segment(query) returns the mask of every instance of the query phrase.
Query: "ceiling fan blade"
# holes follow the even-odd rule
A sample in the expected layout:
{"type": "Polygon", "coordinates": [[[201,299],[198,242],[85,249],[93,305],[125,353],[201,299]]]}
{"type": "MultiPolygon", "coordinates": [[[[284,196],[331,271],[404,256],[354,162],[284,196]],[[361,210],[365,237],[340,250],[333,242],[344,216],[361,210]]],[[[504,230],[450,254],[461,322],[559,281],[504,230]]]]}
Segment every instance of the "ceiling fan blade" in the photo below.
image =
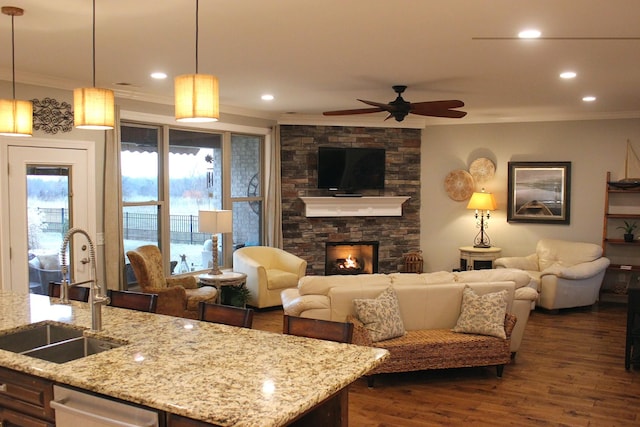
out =
{"type": "Polygon", "coordinates": [[[457,100],[443,100],[441,101],[433,101],[414,103],[410,104],[410,113],[426,116],[450,118],[463,118],[467,113],[462,111],[452,110],[454,108],[464,107],[464,102],[457,100]]]}
{"type": "Polygon", "coordinates": [[[369,105],[377,107],[381,109],[380,111],[390,111],[393,107],[392,105],[385,103],[381,103],[377,102],[358,99],[358,101],[362,102],[369,105]]]}
{"type": "Polygon", "coordinates": [[[385,110],[381,108],[366,108],[364,109],[359,109],[343,110],[331,111],[323,112],[322,114],[326,116],[343,115],[365,114],[369,113],[373,113],[383,111],[385,110]]]}
{"type": "Polygon", "coordinates": [[[502,37],[499,36],[495,37],[472,37],[472,40],[488,41],[497,40],[557,40],[561,41],[565,40],[570,41],[611,41],[640,40],[640,37],[636,36],[609,37],[605,36],[601,37],[600,36],[582,37],[561,36],[553,37],[541,37],[529,39],[519,37],[515,36],[508,36],[502,37]]]}
{"type": "Polygon", "coordinates": [[[454,110],[450,110],[444,109],[446,110],[437,110],[430,112],[422,113],[424,112],[411,112],[414,114],[426,116],[436,117],[449,118],[460,118],[465,117],[467,113],[462,111],[454,110]]]}
{"type": "Polygon", "coordinates": [[[439,100],[441,101],[436,101],[418,102],[410,104],[411,112],[418,111],[426,111],[430,109],[444,109],[459,108],[465,105],[463,101],[457,100],[439,100]]]}

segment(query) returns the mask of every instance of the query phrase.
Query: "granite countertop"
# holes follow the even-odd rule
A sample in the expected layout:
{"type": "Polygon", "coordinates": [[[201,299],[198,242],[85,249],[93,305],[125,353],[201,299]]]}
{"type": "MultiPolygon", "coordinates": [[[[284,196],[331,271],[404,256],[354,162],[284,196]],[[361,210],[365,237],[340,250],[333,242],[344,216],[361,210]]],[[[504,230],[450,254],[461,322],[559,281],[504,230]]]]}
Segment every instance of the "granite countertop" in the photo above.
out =
{"type": "MultiPolygon", "coordinates": [[[[381,363],[389,355],[386,350],[315,340],[292,336],[109,307],[102,307],[103,329],[97,336],[124,341],[127,345],[62,364],[57,364],[0,349],[0,366],[195,419],[224,426],[281,426],[343,388],[381,363]]],[[[64,305],[46,296],[0,292],[0,334],[37,322],[66,323],[89,329],[91,324],[89,304],[77,302],[64,305]]]]}

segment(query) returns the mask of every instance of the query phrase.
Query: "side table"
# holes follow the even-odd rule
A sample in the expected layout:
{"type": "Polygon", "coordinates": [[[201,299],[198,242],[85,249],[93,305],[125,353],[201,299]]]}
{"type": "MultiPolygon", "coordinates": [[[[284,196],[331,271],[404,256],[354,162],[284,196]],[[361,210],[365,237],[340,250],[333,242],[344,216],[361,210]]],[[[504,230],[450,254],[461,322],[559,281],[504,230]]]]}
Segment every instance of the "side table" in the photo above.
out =
{"type": "Polygon", "coordinates": [[[200,274],[198,277],[199,281],[205,285],[214,286],[218,291],[216,298],[216,303],[221,304],[222,288],[225,286],[234,286],[239,287],[245,285],[247,275],[245,273],[226,271],[219,275],[205,274],[200,274]]]}
{"type": "Polygon", "coordinates": [[[501,256],[501,248],[497,247],[483,248],[478,248],[470,246],[459,247],[460,255],[460,270],[463,271],[469,270],[490,269],[494,269],[494,261],[501,256]]]}

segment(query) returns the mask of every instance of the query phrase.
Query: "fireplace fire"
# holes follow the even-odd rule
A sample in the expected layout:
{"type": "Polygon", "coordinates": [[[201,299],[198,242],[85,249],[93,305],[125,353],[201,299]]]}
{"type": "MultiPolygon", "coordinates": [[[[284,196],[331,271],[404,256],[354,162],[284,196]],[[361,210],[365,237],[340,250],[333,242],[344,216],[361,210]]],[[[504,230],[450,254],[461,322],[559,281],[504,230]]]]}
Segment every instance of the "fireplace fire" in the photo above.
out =
{"type": "Polygon", "coordinates": [[[325,275],[339,274],[343,275],[356,274],[370,274],[377,273],[378,269],[378,252],[379,242],[326,242],[325,275]]]}

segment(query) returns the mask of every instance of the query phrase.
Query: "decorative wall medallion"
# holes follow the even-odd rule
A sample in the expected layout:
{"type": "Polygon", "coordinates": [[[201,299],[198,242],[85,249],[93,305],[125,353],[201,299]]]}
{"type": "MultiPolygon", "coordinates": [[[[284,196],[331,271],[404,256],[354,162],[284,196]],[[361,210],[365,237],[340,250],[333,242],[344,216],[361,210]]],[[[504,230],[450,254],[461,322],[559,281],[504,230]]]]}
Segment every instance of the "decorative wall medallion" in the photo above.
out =
{"type": "Polygon", "coordinates": [[[487,181],[493,177],[495,172],[495,166],[493,162],[489,159],[485,158],[478,158],[472,162],[470,166],[469,171],[476,183],[481,183],[487,181]]]}
{"type": "Polygon", "coordinates": [[[60,132],[70,132],[73,128],[73,123],[74,119],[70,104],[66,102],[60,102],[51,98],[45,98],[42,100],[36,99],[32,99],[33,105],[33,128],[36,130],[41,130],[46,133],[53,134],[60,132]]]}
{"type": "Polygon", "coordinates": [[[454,170],[446,176],[444,185],[447,193],[450,198],[457,201],[462,201],[470,198],[474,190],[474,181],[472,175],[468,172],[464,170],[454,170]]]}

